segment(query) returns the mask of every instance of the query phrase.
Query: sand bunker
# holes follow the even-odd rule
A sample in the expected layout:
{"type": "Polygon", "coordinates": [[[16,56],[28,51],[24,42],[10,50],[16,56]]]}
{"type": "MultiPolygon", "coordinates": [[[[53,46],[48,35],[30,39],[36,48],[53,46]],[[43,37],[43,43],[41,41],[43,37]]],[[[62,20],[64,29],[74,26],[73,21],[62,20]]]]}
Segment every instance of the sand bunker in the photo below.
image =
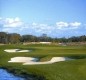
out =
{"type": "Polygon", "coordinates": [[[30,50],[26,50],[16,49],[7,49],[3,51],[10,53],[21,52],[30,52],[30,50]]]}
{"type": "Polygon", "coordinates": [[[65,61],[65,58],[63,57],[53,57],[50,61],[40,62],[34,62],[28,63],[30,62],[23,63],[23,65],[29,65],[42,64],[51,64],[56,62],[65,61]]]}
{"type": "Polygon", "coordinates": [[[14,57],[13,59],[12,57],[10,61],[7,62],[33,62],[37,61],[37,58],[27,57],[14,57]]]}
{"type": "Polygon", "coordinates": [[[38,60],[38,58],[28,57],[13,57],[15,58],[11,58],[11,60],[7,62],[20,62],[18,63],[22,62],[24,66],[25,65],[30,65],[43,64],[52,64],[53,63],[62,61],[71,60],[70,58],[68,59],[67,57],[67,59],[64,57],[54,57],[49,61],[41,62],[37,62],[38,60]]]}

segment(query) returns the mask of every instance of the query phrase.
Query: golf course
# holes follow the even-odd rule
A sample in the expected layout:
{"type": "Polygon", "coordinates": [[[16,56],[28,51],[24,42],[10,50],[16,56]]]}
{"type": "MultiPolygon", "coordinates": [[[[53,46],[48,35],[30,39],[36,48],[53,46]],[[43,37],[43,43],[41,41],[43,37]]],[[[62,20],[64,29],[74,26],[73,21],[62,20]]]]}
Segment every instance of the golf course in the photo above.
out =
{"type": "Polygon", "coordinates": [[[49,44],[51,45],[47,44],[31,44],[27,45],[19,44],[3,44],[5,45],[0,45],[0,68],[6,69],[6,70],[15,75],[17,75],[23,77],[27,80],[86,80],[86,45],[67,45],[65,46],[61,45],[49,44]],[[36,64],[38,65],[34,64],[32,65],[26,64],[28,65],[23,65],[23,62],[8,62],[12,59],[10,58],[14,58],[15,57],[30,57],[39,59],[34,63],[39,62],[43,62],[41,63],[48,61],[49,61],[54,57],[64,57],[72,59],[70,60],[65,60],[56,62],[49,64],[36,64]],[[22,50],[24,51],[11,52],[7,52],[3,50],[7,50],[5,49],[12,49],[10,50],[15,49],[15,50],[17,49],[22,50]],[[27,50],[28,50],[28,52],[23,52],[27,50]]]}
{"type": "Polygon", "coordinates": [[[0,80],[86,80],[86,0],[0,0],[0,80]]]}

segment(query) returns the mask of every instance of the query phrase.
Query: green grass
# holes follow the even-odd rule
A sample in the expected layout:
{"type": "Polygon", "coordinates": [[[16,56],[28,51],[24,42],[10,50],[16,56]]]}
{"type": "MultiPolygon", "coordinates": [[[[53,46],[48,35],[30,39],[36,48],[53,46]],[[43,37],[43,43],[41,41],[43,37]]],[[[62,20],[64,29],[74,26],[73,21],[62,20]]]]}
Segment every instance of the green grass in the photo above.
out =
{"type": "MultiPolygon", "coordinates": [[[[15,69],[15,73],[18,74],[23,74],[23,73],[36,75],[39,76],[43,76],[47,79],[45,80],[86,80],[86,57],[82,57],[85,56],[86,56],[86,45],[80,46],[65,46],[49,45],[43,45],[39,44],[31,45],[22,45],[18,44],[20,45],[0,45],[0,67],[5,67],[9,69],[10,70],[11,70],[15,69]],[[25,56],[36,57],[40,58],[40,61],[46,61],[50,60],[53,56],[66,56],[76,58],[80,58],[78,59],[70,61],[60,62],[59,62],[52,64],[36,65],[23,65],[20,63],[9,63],[6,61],[10,60],[11,57],[15,57],[17,56],[25,56]],[[31,52],[25,53],[15,53],[11,54],[3,51],[5,50],[3,49],[15,49],[13,48],[17,49],[15,48],[21,49],[25,49],[32,50],[31,52]]],[[[37,80],[39,80],[38,78],[37,80]]]]}

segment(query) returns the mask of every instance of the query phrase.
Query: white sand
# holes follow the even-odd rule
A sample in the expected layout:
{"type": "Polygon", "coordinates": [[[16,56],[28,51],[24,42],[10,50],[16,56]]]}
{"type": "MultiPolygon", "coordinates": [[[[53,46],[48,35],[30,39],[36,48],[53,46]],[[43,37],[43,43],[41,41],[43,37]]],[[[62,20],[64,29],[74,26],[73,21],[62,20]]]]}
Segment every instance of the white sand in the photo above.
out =
{"type": "Polygon", "coordinates": [[[10,53],[21,52],[30,52],[30,50],[26,50],[14,49],[7,49],[3,51],[10,53]]]}
{"type": "Polygon", "coordinates": [[[10,61],[7,62],[32,62],[37,58],[27,57],[14,57],[13,59],[12,57],[10,61]]]}
{"type": "MultiPolygon", "coordinates": [[[[32,58],[32,57],[14,57],[14,58],[11,58],[11,60],[7,62],[22,62],[23,63],[23,65],[36,65],[36,64],[51,64],[56,62],[65,61],[66,59],[65,57],[54,57],[50,61],[45,61],[45,62],[36,62],[37,61],[37,58],[32,58]]],[[[68,60],[68,59],[67,59],[68,60]]],[[[70,60],[70,59],[69,60],[70,60]]]]}
{"type": "Polygon", "coordinates": [[[10,53],[11,52],[16,52],[20,49],[7,49],[3,51],[8,52],[10,53]]]}
{"type": "Polygon", "coordinates": [[[53,57],[50,61],[40,62],[27,62],[22,64],[25,65],[29,65],[42,64],[50,64],[62,61],[63,61],[67,60],[63,57],[53,57]]]}
{"type": "Polygon", "coordinates": [[[16,51],[19,52],[29,52],[31,50],[19,50],[21,51],[16,51]]]}

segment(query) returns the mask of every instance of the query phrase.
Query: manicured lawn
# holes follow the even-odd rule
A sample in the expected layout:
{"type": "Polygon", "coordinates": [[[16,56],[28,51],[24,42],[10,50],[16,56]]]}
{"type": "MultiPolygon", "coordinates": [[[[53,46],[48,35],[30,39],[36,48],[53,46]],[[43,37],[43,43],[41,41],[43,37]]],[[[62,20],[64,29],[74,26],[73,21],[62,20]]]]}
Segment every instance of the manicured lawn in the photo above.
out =
{"type": "Polygon", "coordinates": [[[18,45],[0,45],[0,67],[5,67],[9,69],[16,69],[16,74],[22,74],[24,73],[29,74],[33,74],[39,76],[43,76],[47,79],[45,80],[86,80],[86,57],[85,59],[86,53],[86,47],[85,45],[81,46],[65,46],[49,45],[43,45],[39,44],[31,45],[20,45],[16,44],[18,45]],[[83,59],[78,59],[70,61],[60,62],[55,63],[53,64],[37,65],[23,65],[20,63],[8,63],[8,59],[9,61],[11,57],[15,57],[18,56],[25,56],[36,57],[40,58],[40,61],[45,61],[50,59],[54,56],[66,56],[71,57],[71,56],[75,58],[81,58],[83,59]],[[32,50],[31,52],[23,53],[10,53],[4,52],[4,49],[15,49],[13,48],[18,49],[16,48],[21,49],[25,49],[32,50]]]}

